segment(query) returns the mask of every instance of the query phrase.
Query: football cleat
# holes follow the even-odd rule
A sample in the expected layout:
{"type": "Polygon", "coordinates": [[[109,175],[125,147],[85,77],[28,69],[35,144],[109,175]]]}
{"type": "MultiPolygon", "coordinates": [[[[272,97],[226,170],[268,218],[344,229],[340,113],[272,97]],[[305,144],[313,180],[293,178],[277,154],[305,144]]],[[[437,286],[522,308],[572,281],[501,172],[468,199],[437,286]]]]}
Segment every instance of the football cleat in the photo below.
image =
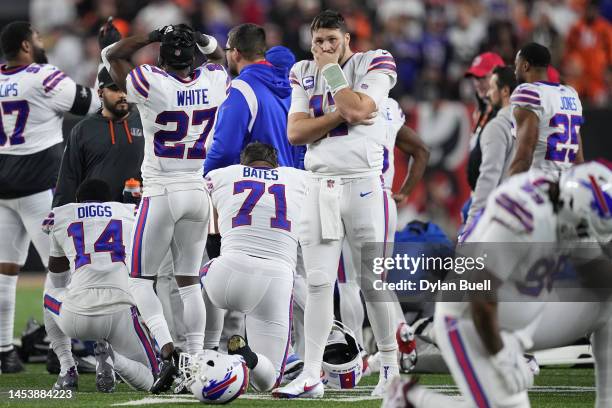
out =
{"type": "Polygon", "coordinates": [[[408,393],[414,388],[418,381],[418,378],[402,378],[397,376],[390,382],[384,395],[382,404],[382,408],[414,408],[414,406],[408,399],[408,393]]]}
{"type": "Polygon", "coordinates": [[[390,366],[381,366],[381,370],[379,373],[379,381],[374,389],[371,394],[371,396],[376,397],[380,397],[384,396],[387,387],[395,377],[399,377],[399,371],[396,367],[393,371],[390,366]]]}
{"type": "Polygon", "coordinates": [[[319,378],[314,377],[303,371],[298,377],[288,384],[282,387],[277,388],[272,391],[272,396],[275,398],[284,398],[288,399],[297,398],[322,398],[324,394],[324,387],[319,378]]]}
{"type": "Polygon", "coordinates": [[[400,323],[396,331],[396,340],[398,345],[398,349],[400,354],[399,359],[399,365],[402,372],[407,373],[413,370],[416,365],[417,359],[417,348],[415,336],[413,329],[407,323],[400,323]]]}
{"type": "Polygon", "coordinates": [[[157,394],[168,391],[172,385],[175,379],[179,373],[178,367],[179,359],[179,354],[175,349],[170,356],[166,359],[162,359],[159,368],[159,373],[151,388],[151,393],[157,394]]]}
{"type": "Polygon", "coordinates": [[[540,371],[540,367],[534,355],[530,354],[524,354],[527,364],[532,372],[534,376],[535,376],[539,375],[540,371]]]}
{"type": "Polygon", "coordinates": [[[78,374],[76,366],[72,366],[64,375],[59,374],[57,380],[53,386],[53,390],[64,390],[77,391],[78,387],[78,374]]]}
{"type": "Polygon", "coordinates": [[[246,341],[242,336],[238,335],[234,335],[229,338],[227,345],[227,350],[229,355],[239,355],[243,357],[249,369],[253,369],[257,365],[258,359],[257,355],[251,350],[246,341]]]}
{"type": "Polygon", "coordinates": [[[21,361],[15,348],[14,348],[9,351],[4,352],[0,352],[0,366],[3,374],[7,374],[18,373],[24,371],[24,367],[21,361]]]}
{"type": "Polygon", "coordinates": [[[113,365],[114,359],[114,353],[109,343],[103,340],[96,342],[94,349],[94,354],[96,361],[96,389],[100,392],[107,393],[111,393],[115,391],[116,383],[116,378],[113,365]]]}
{"type": "Polygon", "coordinates": [[[285,368],[283,376],[283,385],[291,381],[297,377],[301,372],[303,368],[304,364],[297,354],[294,353],[288,356],[285,364],[285,368]]]}

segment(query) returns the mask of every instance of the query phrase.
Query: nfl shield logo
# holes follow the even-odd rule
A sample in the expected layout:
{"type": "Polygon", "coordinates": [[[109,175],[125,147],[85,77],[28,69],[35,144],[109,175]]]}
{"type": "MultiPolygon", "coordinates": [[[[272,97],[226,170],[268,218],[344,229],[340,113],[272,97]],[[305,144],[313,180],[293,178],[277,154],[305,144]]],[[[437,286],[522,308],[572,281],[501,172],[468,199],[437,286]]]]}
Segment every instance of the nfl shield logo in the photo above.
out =
{"type": "Polygon", "coordinates": [[[334,180],[327,180],[327,187],[329,188],[333,188],[334,186],[334,182],[335,184],[334,180]]]}

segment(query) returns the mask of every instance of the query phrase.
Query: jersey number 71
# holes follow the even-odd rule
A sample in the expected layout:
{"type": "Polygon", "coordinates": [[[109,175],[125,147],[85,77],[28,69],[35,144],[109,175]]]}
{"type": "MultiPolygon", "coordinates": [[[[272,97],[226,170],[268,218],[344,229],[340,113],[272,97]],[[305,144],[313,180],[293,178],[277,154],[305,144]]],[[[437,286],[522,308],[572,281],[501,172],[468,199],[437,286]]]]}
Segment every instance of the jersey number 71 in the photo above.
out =
{"type": "MultiPolygon", "coordinates": [[[[234,183],[233,195],[243,193],[246,189],[250,191],[235,217],[232,218],[232,228],[247,225],[251,225],[252,221],[252,212],[256,205],[263,195],[265,191],[265,183],[251,180],[245,180],[234,183]]],[[[285,190],[285,184],[273,184],[268,189],[268,193],[274,195],[275,205],[275,216],[270,219],[270,227],[291,231],[291,221],[287,219],[287,208],[285,190]]]]}

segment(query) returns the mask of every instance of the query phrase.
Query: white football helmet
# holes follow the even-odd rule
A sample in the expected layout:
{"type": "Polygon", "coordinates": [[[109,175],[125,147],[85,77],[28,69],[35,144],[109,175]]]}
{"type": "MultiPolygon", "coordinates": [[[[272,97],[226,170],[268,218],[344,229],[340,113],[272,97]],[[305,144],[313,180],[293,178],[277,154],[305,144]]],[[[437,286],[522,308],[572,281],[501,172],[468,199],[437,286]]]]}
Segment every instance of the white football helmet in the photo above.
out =
{"type": "Polygon", "coordinates": [[[590,162],[573,167],[561,176],[559,186],[560,191],[559,230],[561,237],[567,240],[574,240],[586,239],[595,240],[603,245],[609,243],[612,239],[612,172],[606,165],[596,162],[590,162]]]}
{"type": "Polygon", "coordinates": [[[246,392],[249,382],[249,373],[245,362],[241,356],[224,354],[211,350],[205,350],[203,354],[195,356],[182,352],[179,357],[180,386],[189,389],[199,401],[208,404],[223,404],[231,402],[246,392]]]}
{"type": "Polygon", "coordinates": [[[334,321],[331,332],[326,345],[323,356],[321,382],[328,387],[336,389],[348,389],[356,387],[362,377],[363,363],[360,348],[352,331],[339,321],[334,321]]]}

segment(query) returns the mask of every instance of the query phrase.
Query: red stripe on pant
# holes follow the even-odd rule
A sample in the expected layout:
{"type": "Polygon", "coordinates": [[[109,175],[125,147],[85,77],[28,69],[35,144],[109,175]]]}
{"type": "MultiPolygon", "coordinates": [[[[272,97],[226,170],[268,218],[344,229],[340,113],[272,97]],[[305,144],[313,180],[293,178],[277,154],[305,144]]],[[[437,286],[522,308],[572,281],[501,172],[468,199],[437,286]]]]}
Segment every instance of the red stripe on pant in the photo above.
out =
{"type": "Polygon", "coordinates": [[[133,324],[137,335],[143,346],[153,372],[155,374],[159,373],[159,369],[157,357],[152,343],[146,333],[145,330],[140,323],[138,312],[136,307],[134,305],[131,309],[133,324]]]}
{"type": "Polygon", "coordinates": [[[146,222],[148,212],[149,208],[149,197],[144,197],[142,200],[135,232],[133,249],[132,250],[132,260],[131,271],[130,276],[134,278],[140,277],[142,273],[141,266],[141,257],[142,241],[144,233],[144,229],[146,222]]]}
{"type": "Polygon", "coordinates": [[[460,367],[467,382],[475,402],[478,408],[490,408],[490,405],[482,388],[475,372],[471,364],[457,325],[459,324],[456,318],[445,317],[446,329],[454,352],[460,367]]]}

